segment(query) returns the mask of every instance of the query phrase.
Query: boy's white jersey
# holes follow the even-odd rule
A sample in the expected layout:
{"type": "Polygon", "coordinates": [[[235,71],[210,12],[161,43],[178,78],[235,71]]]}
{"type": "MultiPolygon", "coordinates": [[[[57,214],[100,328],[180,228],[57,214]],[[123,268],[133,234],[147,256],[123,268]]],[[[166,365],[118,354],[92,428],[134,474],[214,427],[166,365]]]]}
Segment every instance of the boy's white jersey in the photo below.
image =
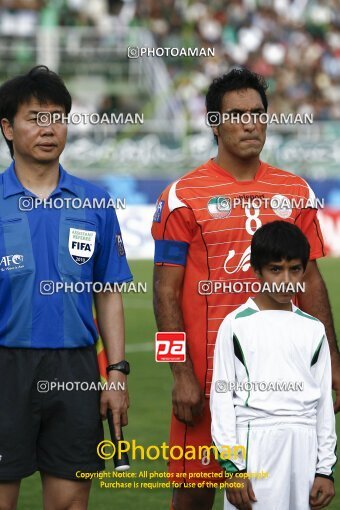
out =
{"type": "MultiPolygon", "coordinates": [[[[278,423],[316,424],[318,446],[316,473],[331,476],[336,462],[335,450],[336,444],[335,421],[331,390],[331,369],[329,348],[323,324],[317,319],[303,312],[292,304],[292,311],[272,310],[260,310],[250,297],[247,302],[225,318],[219,329],[214,356],[214,367],[210,403],[212,418],[212,439],[220,451],[226,446],[231,447],[238,445],[236,425],[269,425],[278,423]]],[[[219,462],[229,471],[246,470],[246,458],[240,456],[238,460],[219,462]]]]}

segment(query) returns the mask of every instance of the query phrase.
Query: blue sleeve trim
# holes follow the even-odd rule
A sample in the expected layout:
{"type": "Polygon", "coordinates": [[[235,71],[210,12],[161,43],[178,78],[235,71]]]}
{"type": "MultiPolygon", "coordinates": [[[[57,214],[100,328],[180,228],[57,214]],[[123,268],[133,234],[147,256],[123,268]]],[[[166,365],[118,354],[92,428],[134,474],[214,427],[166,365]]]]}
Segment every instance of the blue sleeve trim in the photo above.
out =
{"type": "Polygon", "coordinates": [[[101,280],[96,280],[103,284],[117,284],[128,283],[133,281],[133,275],[130,273],[131,274],[124,277],[123,275],[121,278],[116,278],[101,280]]]}
{"type": "Polygon", "coordinates": [[[187,255],[189,244],[185,242],[169,240],[155,240],[155,250],[154,263],[162,263],[177,264],[185,266],[186,264],[187,255]]]}

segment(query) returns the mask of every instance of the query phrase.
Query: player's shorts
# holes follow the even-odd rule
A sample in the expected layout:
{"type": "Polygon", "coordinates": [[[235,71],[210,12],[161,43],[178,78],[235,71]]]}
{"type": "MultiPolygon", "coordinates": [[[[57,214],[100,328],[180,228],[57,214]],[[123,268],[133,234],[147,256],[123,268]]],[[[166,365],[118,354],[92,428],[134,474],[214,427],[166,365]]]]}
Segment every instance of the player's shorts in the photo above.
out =
{"type": "Polygon", "coordinates": [[[28,349],[0,347],[0,481],[18,480],[28,476],[38,470],[57,477],[77,480],[76,471],[93,472],[104,469],[104,461],[97,456],[97,445],[103,438],[103,427],[100,415],[100,392],[96,390],[81,391],[72,383],[83,382],[82,388],[98,385],[99,373],[95,346],[82,348],[68,349],[28,349]],[[55,383],[59,383],[59,388],[51,389],[55,383]]]}
{"type": "MultiPolygon", "coordinates": [[[[248,432],[248,426],[237,427],[238,445],[248,445],[247,452],[247,472],[250,478],[257,502],[253,507],[257,510],[310,510],[309,497],[315,476],[317,457],[317,444],[316,425],[299,422],[289,424],[278,420],[266,420],[266,424],[256,425],[251,423],[248,432]]],[[[224,510],[234,510],[237,508],[228,502],[225,494],[224,499],[224,510]]],[[[239,481],[245,481],[241,477],[239,481]]]]}
{"type": "Polygon", "coordinates": [[[213,453],[210,454],[210,459],[205,453],[205,445],[208,447],[212,445],[211,430],[211,417],[209,403],[209,399],[206,399],[203,414],[199,421],[195,422],[194,426],[186,425],[175,418],[174,414],[172,414],[170,434],[170,448],[173,446],[179,446],[184,450],[189,446],[194,446],[196,450],[196,458],[188,460],[184,456],[178,460],[169,459],[169,472],[174,474],[173,481],[182,482],[188,482],[198,485],[207,482],[218,482],[223,481],[223,471],[216,460],[213,453]],[[221,478],[212,476],[215,473],[219,473],[221,478]],[[203,455],[199,455],[199,446],[203,455]],[[186,473],[185,479],[181,474],[186,473]]]}

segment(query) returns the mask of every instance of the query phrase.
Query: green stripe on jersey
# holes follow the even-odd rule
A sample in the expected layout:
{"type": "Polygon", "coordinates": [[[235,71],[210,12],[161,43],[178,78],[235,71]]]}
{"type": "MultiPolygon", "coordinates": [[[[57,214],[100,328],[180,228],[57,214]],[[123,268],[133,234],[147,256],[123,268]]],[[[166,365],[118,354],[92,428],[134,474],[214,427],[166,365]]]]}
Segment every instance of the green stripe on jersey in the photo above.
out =
{"type": "MultiPolygon", "coordinates": [[[[240,342],[235,334],[233,334],[233,339],[234,353],[235,355],[244,366],[247,374],[248,382],[250,382],[250,379],[248,369],[245,360],[245,356],[244,356],[240,342]]],[[[248,394],[247,398],[245,402],[245,406],[248,406],[248,402],[250,395],[250,390],[248,390],[248,394]]]]}
{"type": "Polygon", "coordinates": [[[295,313],[303,317],[307,318],[311,320],[318,321],[319,323],[319,319],[316,318],[310,315],[303,312],[299,309],[296,309],[294,313],[295,313]]]}
{"type": "Polygon", "coordinates": [[[222,468],[225,469],[226,472],[231,473],[238,473],[239,471],[239,470],[235,464],[232,461],[228,460],[222,460],[220,456],[219,458],[219,463],[222,468]]]}
{"type": "Polygon", "coordinates": [[[244,317],[249,316],[253,314],[258,312],[258,311],[251,308],[246,308],[246,309],[238,313],[235,317],[235,319],[244,317]]]}
{"type": "Polygon", "coordinates": [[[250,422],[248,422],[247,438],[246,453],[246,471],[248,471],[248,454],[249,442],[250,426],[250,422]]]}
{"type": "Polygon", "coordinates": [[[335,467],[337,463],[338,458],[337,453],[337,442],[335,446],[334,452],[336,459],[336,461],[335,462],[331,468],[331,469],[333,475],[336,469],[335,468],[335,467]]]}
{"type": "Polygon", "coordinates": [[[325,336],[323,334],[323,336],[312,358],[311,364],[311,368],[318,360],[318,359],[320,352],[325,336]]]}
{"type": "MultiPolygon", "coordinates": [[[[240,471],[236,464],[229,459],[222,458],[222,456],[220,452],[216,446],[214,442],[211,444],[217,448],[218,456],[218,461],[219,465],[229,473],[236,473],[240,471]]],[[[241,448],[238,451],[238,455],[236,456],[240,457],[241,456],[244,461],[241,448]]],[[[247,451],[246,454],[247,456],[247,451]]]]}

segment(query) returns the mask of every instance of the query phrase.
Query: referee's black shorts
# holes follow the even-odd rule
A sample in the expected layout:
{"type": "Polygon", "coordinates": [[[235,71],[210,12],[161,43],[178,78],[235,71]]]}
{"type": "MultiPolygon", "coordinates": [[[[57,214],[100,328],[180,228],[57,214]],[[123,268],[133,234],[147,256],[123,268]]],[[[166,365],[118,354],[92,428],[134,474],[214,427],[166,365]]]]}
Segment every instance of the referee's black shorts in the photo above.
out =
{"type": "Polygon", "coordinates": [[[76,471],[93,472],[104,469],[104,461],[97,456],[97,444],[103,440],[103,427],[100,415],[100,392],[94,389],[100,379],[95,346],[70,349],[25,349],[0,347],[0,481],[18,480],[28,476],[38,470],[57,477],[77,480],[76,471]]]}

